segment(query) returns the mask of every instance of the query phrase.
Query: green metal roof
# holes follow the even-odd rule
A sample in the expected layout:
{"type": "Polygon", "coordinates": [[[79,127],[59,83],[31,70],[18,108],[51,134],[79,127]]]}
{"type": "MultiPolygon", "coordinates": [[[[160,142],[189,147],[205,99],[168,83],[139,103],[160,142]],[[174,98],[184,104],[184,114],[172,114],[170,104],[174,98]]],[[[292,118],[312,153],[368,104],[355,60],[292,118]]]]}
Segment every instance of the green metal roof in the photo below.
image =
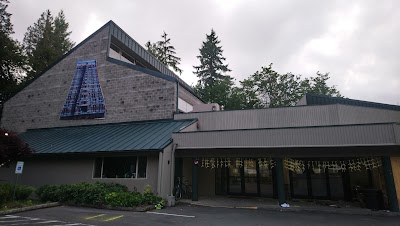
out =
{"type": "Polygon", "coordinates": [[[172,142],[172,138],[171,133],[180,131],[197,120],[164,120],[122,123],[95,125],[66,127],[39,129],[29,130],[19,136],[34,150],[34,153],[42,154],[57,153],[84,153],[107,152],[140,151],[161,151],[172,142]]]}

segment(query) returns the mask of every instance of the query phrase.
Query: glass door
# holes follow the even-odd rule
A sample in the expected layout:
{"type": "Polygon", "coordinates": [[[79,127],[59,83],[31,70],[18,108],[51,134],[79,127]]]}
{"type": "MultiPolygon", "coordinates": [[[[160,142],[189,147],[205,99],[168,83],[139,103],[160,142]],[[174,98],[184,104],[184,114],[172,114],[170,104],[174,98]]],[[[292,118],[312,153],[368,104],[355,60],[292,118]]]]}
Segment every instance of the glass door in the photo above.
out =
{"type": "Polygon", "coordinates": [[[274,190],[273,185],[273,176],[272,169],[270,168],[262,168],[260,167],[258,171],[259,171],[259,175],[260,191],[260,195],[262,196],[269,197],[273,197],[274,190]]]}
{"type": "Polygon", "coordinates": [[[253,159],[247,159],[249,160],[245,160],[244,169],[244,189],[245,189],[244,193],[247,194],[251,195],[255,195],[259,194],[258,177],[257,164],[255,160],[253,159]]]}
{"type": "Polygon", "coordinates": [[[228,193],[239,194],[243,193],[242,190],[242,169],[244,168],[236,168],[235,166],[231,166],[228,171],[228,193]]]}

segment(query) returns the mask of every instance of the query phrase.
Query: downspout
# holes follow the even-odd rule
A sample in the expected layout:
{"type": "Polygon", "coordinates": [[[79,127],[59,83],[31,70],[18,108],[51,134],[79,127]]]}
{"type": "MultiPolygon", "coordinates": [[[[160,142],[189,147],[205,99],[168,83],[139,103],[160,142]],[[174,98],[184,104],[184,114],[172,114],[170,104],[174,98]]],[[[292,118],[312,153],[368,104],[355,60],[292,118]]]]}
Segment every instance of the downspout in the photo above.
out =
{"type": "Polygon", "coordinates": [[[159,152],[159,156],[158,173],[158,179],[157,192],[160,197],[161,194],[162,179],[162,175],[163,159],[163,151],[161,151],[159,152]]]}
{"type": "Polygon", "coordinates": [[[171,185],[170,183],[171,187],[170,188],[171,196],[174,196],[173,192],[175,183],[174,184],[175,180],[175,149],[176,151],[177,144],[173,144],[172,150],[171,153],[171,185]]]}

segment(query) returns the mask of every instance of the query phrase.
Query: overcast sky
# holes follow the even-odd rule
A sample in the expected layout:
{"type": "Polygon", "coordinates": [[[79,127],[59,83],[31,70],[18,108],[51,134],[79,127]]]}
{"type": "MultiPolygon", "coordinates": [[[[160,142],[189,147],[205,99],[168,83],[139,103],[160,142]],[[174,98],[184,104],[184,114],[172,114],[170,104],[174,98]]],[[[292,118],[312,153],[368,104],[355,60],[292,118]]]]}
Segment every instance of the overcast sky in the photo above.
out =
{"type": "Polygon", "coordinates": [[[227,62],[232,70],[231,74],[238,81],[244,79],[262,67],[272,63],[274,69],[281,73],[290,72],[308,77],[314,76],[317,71],[330,73],[331,78],[329,85],[336,85],[344,97],[400,105],[400,1],[394,0],[382,1],[362,0],[324,1],[318,0],[312,1],[282,0],[278,1],[254,0],[204,0],[200,1],[180,0],[135,0],[94,0],[90,1],[74,0],[57,1],[51,0],[11,0],[8,11],[13,14],[12,19],[15,33],[14,37],[21,41],[28,26],[32,25],[47,8],[56,14],[63,8],[70,26],[72,40],[78,43],[111,19],[143,46],[148,40],[157,41],[164,30],[168,33],[177,51],[178,56],[182,58],[181,67],[184,71],[181,77],[189,84],[196,83],[196,77],[193,73],[193,65],[199,65],[197,57],[202,42],[213,27],[222,43],[227,62]]]}

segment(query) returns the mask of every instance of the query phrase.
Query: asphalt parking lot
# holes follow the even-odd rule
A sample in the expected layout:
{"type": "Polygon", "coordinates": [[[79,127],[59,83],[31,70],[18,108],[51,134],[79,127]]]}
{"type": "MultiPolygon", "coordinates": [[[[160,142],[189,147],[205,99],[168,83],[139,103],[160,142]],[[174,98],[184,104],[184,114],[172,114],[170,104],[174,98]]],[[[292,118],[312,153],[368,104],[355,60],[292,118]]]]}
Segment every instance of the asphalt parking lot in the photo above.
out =
{"type": "Polygon", "coordinates": [[[62,226],[71,225],[114,225],[118,226],[133,225],[187,225],[191,226],[218,225],[280,225],[400,225],[400,217],[361,216],[356,215],[323,214],[311,213],[281,212],[261,210],[239,209],[222,208],[202,207],[186,205],[179,205],[174,207],[146,212],[137,212],[117,211],[87,208],[69,207],[63,206],[37,210],[9,215],[0,216],[0,225],[32,225],[53,226],[57,225],[62,226]]]}

